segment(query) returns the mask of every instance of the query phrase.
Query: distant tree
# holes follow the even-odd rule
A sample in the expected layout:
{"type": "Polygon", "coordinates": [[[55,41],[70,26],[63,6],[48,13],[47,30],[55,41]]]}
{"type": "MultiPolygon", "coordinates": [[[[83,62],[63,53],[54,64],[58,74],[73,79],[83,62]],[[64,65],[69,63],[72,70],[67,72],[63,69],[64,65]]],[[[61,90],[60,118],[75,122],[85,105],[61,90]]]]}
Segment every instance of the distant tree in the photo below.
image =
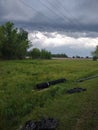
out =
{"type": "Polygon", "coordinates": [[[73,60],[75,57],[76,56],[72,56],[73,60]]]}
{"type": "Polygon", "coordinates": [[[97,59],[97,57],[95,56],[93,56],[93,61],[96,61],[97,59]]]}
{"type": "Polygon", "coordinates": [[[80,58],[81,57],[77,55],[76,58],[80,58]]]}
{"type": "Polygon", "coordinates": [[[41,59],[51,59],[52,54],[51,56],[51,54],[52,53],[44,49],[42,49],[41,52],[41,59]]]}
{"type": "Polygon", "coordinates": [[[97,60],[98,58],[98,46],[97,44],[95,51],[92,52],[93,60],[97,60]]]}
{"type": "Polygon", "coordinates": [[[41,52],[38,48],[34,48],[30,51],[29,52],[29,56],[33,59],[51,59],[51,52],[47,51],[48,50],[42,49],[41,52]]]}
{"type": "Polygon", "coordinates": [[[0,57],[4,59],[21,59],[25,58],[27,51],[28,46],[29,48],[30,42],[28,40],[28,33],[22,29],[18,30],[19,29],[15,28],[13,23],[12,22],[8,22],[4,24],[5,25],[0,26],[0,57]]]}
{"type": "Polygon", "coordinates": [[[36,59],[40,58],[41,53],[39,49],[37,48],[33,48],[29,53],[30,57],[34,59],[36,59]]]}
{"type": "Polygon", "coordinates": [[[84,57],[87,59],[90,57],[88,56],[84,57]]]}
{"type": "Polygon", "coordinates": [[[63,54],[52,54],[52,57],[64,58],[68,58],[68,56],[67,55],[62,53],[63,54]]]}

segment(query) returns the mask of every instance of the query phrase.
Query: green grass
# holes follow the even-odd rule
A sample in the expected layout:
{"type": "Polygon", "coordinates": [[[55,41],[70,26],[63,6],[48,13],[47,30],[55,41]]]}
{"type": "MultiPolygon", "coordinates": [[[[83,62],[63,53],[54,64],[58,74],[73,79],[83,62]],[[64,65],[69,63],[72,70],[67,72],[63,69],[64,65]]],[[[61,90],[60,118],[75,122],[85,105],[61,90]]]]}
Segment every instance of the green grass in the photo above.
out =
{"type": "Polygon", "coordinates": [[[82,60],[22,60],[20,61],[0,61],[0,130],[19,130],[24,123],[28,120],[32,119],[33,120],[38,120],[43,117],[53,117],[59,120],[59,124],[56,130],[97,130],[98,112],[98,78],[93,79],[85,81],[81,83],[78,83],[74,82],[75,80],[86,77],[96,75],[98,75],[98,61],[82,60]],[[42,82],[54,80],[60,78],[66,78],[67,82],[55,85],[41,91],[37,91],[35,88],[36,84],[42,82]],[[66,90],[67,90],[74,87],[82,87],[87,89],[87,91],[80,93],[72,94],[70,95],[66,94],[66,90]]]}

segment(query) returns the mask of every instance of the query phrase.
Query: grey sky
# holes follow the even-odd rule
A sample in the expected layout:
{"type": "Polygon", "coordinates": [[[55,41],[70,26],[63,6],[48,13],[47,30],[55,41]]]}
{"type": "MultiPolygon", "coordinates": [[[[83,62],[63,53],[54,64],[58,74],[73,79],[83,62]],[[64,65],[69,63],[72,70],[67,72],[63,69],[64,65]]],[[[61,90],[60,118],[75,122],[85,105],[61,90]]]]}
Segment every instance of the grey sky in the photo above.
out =
{"type": "Polygon", "coordinates": [[[59,50],[59,52],[68,52],[69,50],[71,56],[72,55],[80,54],[83,56],[88,55],[90,55],[90,52],[94,49],[97,44],[96,40],[98,36],[98,0],[27,0],[0,0],[0,24],[4,23],[8,21],[13,21],[17,27],[22,27],[28,30],[30,34],[29,38],[32,39],[32,42],[34,46],[41,48],[43,47],[55,53],[59,50]],[[73,46],[77,46],[84,43],[80,42],[80,39],[84,40],[86,46],[89,42],[89,44],[88,48],[84,46],[84,48],[80,47],[81,48],[76,49],[75,47],[73,49],[71,42],[77,42],[77,45],[75,44],[73,46]],[[57,34],[61,34],[61,46],[50,47],[53,42],[54,44],[55,38],[56,40],[59,38],[57,34]],[[44,38],[46,38],[51,42],[46,48],[46,46],[42,46],[42,43],[39,41],[43,41],[45,45],[46,44],[45,40],[40,39],[44,37],[44,35],[48,35],[44,38]],[[70,37],[69,39],[70,41],[66,43],[66,42],[65,38],[70,37]],[[39,35],[39,31],[42,36],[36,39],[37,35],[39,35]],[[34,36],[36,31],[36,37],[31,36],[31,32],[34,36]],[[56,35],[50,34],[53,32],[58,32],[54,34],[56,35]],[[73,37],[73,40],[78,40],[78,42],[76,41],[72,41],[73,37]],[[62,45],[62,44],[65,40],[65,44],[62,45]],[[91,38],[92,42],[90,44],[90,40],[91,38]],[[80,49],[81,54],[79,53],[79,49],[80,49]],[[66,36],[63,38],[64,34],[66,36]],[[37,41],[38,42],[40,43],[38,45],[37,41]],[[50,37],[51,37],[51,41],[50,41],[50,37]],[[65,51],[64,51],[64,47],[65,47],[65,51]],[[70,52],[70,48],[72,48],[70,52]],[[31,38],[33,37],[34,39],[31,38]],[[36,40],[39,39],[38,41],[36,40]],[[77,53],[72,53],[75,52],[77,53]]]}

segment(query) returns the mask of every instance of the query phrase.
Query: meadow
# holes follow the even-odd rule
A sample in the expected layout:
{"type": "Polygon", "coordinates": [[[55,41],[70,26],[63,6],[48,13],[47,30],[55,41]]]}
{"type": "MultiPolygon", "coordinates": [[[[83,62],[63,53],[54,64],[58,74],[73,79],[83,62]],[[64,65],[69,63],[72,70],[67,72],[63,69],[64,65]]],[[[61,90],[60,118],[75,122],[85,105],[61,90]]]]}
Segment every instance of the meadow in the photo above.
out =
{"type": "Polygon", "coordinates": [[[20,130],[24,123],[29,120],[33,120],[35,121],[40,119],[44,117],[51,117],[56,118],[59,122],[59,123],[56,130],[97,130],[98,128],[98,78],[96,78],[82,82],[76,82],[76,80],[83,78],[85,78],[91,76],[98,75],[98,61],[86,60],[62,60],[58,59],[60,60],[22,60],[4,61],[0,61],[0,130],[20,130]],[[36,84],[53,80],[60,79],[58,78],[63,78],[67,79],[67,81],[63,83],[58,84],[51,86],[50,87],[40,91],[36,90],[36,84]],[[75,87],[80,87],[85,88],[88,90],[80,93],[68,94],[65,92],[69,89],[73,88],[75,87]]]}

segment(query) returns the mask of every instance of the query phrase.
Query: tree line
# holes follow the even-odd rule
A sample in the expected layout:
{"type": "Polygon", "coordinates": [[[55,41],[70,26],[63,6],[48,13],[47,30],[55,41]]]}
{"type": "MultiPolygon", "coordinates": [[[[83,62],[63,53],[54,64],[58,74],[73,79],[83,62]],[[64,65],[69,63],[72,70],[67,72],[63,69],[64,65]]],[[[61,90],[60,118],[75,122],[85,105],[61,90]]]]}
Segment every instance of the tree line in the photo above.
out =
{"type": "Polygon", "coordinates": [[[55,57],[60,58],[68,58],[68,56],[66,54],[62,53],[60,54],[52,54],[52,57],[57,58],[55,57]]]}
{"type": "MultiPolygon", "coordinates": [[[[14,24],[12,22],[9,22],[5,23],[6,24],[0,26],[0,59],[23,59],[27,56],[31,57],[33,59],[51,59],[51,57],[66,57],[64,58],[69,57],[65,54],[51,54],[51,52],[48,52],[48,51],[44,49],[40,50],[38,48],[34,48],[28,52],[28,48],[30,48],[32,44],[31,43],[28,39],[28,32],[21,28],[19,29],[20,28],[15,28],[14,24]]],[[[91,53],[93,57],[93,60],[97,60],[98,58],[98,46],[96,46],[95,51],[94,51],[91,53]]]]}
{"type": "Polygon", "coordinates": [[[43,49],[40,51],[39,49],[35,48],[29,52],[27,51],[29,47],[30,48],[32,44],[31,43],[28,39],[28,32],[21,28],[20,29],[16,28],[15,27],[13,23],[12,22],[9,22],[5,23],[6,24],[0,26],[0,59],[8,59],[6,60],[15,59],[23,59],[29,54],[30,57],[33,58],[49,59],[51,58],[51,53],[44,49],[43,49]]]}
{"type": "Polygon", "coordinates": [[[50,54],[52,53],[44,49],[41,50],[37,48],[33,48],[32,50],[28,52],[28,56],[32,58],[33,59],[51,59],[52,55],[50,54]]]}

